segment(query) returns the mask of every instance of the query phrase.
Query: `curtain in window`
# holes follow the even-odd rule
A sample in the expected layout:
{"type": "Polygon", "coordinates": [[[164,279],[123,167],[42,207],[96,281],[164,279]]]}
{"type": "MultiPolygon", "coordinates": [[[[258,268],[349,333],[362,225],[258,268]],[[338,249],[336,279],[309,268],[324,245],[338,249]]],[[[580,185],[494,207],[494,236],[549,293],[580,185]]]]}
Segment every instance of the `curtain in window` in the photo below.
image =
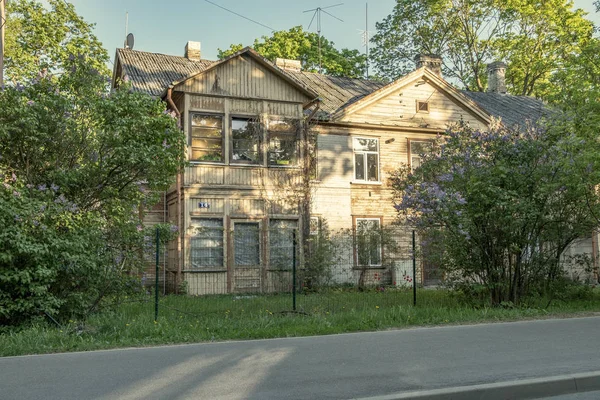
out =
{"type": "Polygon", "coordinates": [[[191,238],[191,268],[223,267],[223,220],[214,218],[216,219],[192,219],[192,225],[194,228],[194,234],[191,238]]]}

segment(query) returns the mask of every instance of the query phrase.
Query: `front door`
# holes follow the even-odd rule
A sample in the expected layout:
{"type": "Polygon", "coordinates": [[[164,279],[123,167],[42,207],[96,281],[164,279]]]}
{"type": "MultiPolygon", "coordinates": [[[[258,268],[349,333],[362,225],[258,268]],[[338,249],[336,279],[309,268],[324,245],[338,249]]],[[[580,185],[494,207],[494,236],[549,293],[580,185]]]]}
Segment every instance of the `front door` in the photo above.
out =
{"type": "Polygon", "coordinates": [[[261,292],[262,288],[261,247],[261,230],[260,222],[252,221],[233,221],[232,238],[231,237],[232,249],[231,265],[232,279],[232,292],[261,292]]]}

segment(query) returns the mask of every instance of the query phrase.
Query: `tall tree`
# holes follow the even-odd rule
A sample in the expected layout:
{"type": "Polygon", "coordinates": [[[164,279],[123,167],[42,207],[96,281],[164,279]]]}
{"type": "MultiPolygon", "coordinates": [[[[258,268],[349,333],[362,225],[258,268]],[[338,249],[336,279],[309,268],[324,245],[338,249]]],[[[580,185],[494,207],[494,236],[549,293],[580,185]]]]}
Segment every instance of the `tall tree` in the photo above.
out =
{"type": "Polygon", "coordinates": [[[413,58],[420,53],[432,53],[442,56],[444,76],[455,80],[467,90],[484,91],[487,83],[485,63],[501,59],[508,63],[507,76],[508,91],[514,94],[545,96],[553,89],[548,86],[549,78],[560,67],[563,55],[579,51],[582,42],[592,34],[592,24],[584,18],[585,13],[580,10],[573,10],[573,2],[564,0],[532,1],[512,0],[508,1],[488,0],[398,0],[393,12],[377,25],[377,31],[372,40],[375,45],[371,53],[374,65],[385,78],[394,79],[413,69],[413,58]]]}
{"type": "Polygon", "coordinates": [[[77,13],[73,5],[63,0],[47,0],[48,7],[34,0],[12,0],[7,3],[7,22],[5,54],[5,81],[20,82],[35,79],[40,71],[45,69],[51,72],[64,71],[73,57],[85,58],[86,64],[101,74],[108,76],[109,72],[106,65],[109,59],[108,54],[93,32],[93,25],[86,22],[77,13]]]}
{"type": "MultiPolygon", "coordinates": [[[[340,50],[335,48],[334,43],[321,36],[321,59],[319,64],[319,36],[315,33],[304,31],[300,25],[285,31],[275,31],[271,37],[265,36],[254,41],[253,48],[267,59],[273,61],[277,58],[282,58],[300,60],[304,71],[313,72],[318,72],[321,66],[322,73],[333,76],[363,77],[366,71],[366,57],[357,50],[344,48],[340,50]]],[[[218,57],[221,59],[243,48],[242,44],[232,44],[229,49],[223,50],[219,49],[218,57]]]]}

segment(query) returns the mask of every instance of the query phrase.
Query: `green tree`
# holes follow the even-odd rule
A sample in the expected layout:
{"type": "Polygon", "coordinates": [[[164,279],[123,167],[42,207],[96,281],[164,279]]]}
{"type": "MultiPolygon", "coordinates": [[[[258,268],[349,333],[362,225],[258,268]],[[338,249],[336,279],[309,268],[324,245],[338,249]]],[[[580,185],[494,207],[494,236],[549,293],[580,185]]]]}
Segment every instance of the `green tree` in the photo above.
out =
{"type": "MultiPolygon", "coordinates": [[[[3,227],[0,235],[0,325],[18,324],[43,313],[62,319],[85,316],[109,300],[141,287],[135,277],[144,262],[142,255],[152,244],[152,237],[142,223],[141,213],[156,202],[158,193],[169,186],[184,163],[185,141],[174,116],[165,110],[165,103],[144,94],[130,91],[127,82],[110,94],[107,89],[108,80],[103,62],[108,56],[101,48],[88,52],[84,45],[74,47],[79,53],[69,54],[51,46],[63,46],[63,40],[47,44],[43,52],[50,55],[32,61],[29,57],[13,57],[11,68],[16,72],[23,61],[22,74],[0,91],[0,223],[3,227]]],[[[13,31],[13,44],[41,43],[47,33],[68,29],[57,22],[69,25],[49,10],[36,22],[47,27],[33,35],[28,27],[21,31],[13,31]]],[[[172,234],[166,224],[160,227],[164,239],[172,234]]],[[[13,48],[13,54],[27,54],[26,50],[13,48]]],[[[77,29],[92,30],[88,24],[77,29]]],[[[39,5],[27,3],[36,9],[39,5]]],[[[76,40],[68,33],[69,40],[76,40]]]]}
{"type": "Polygon", "coordinates": [[[77,14],[72,4],[62,0],[47,0],[49,8],[34,0],[13,0],[7,2],[7,21],[5,57],[5,71],[6,81],[21,82],[28,80],[35,79],[40,71],[45,69],[51,72],[64,71],[73,55],[85,58],[87,64],[99,72],[108,76],[109,72],[106,65],[109,60],[108,54],[100,42],[93,33],[93,25],[86,22],[77,14]]]}
{"type": "MultiPolygon", "coordinates": [[[[304,31],[300,25],[285,31],[275,31],[271,37],[265,36],[254,41],[253,48],[260,54],[273,62],[277,58],[300,60],[304,71],[313,72],[318,72],[320,64],[323,73],[334,76],[342,76],[358,78],[363,77],[366,71],[366,57],[357,50],[344,48],[340,50],[335,48],[334,43],[321,36],[321,58],[319,64],[319,36],[315,33],[304,31]]],[[[235,53],[243,48],[241,44],[232,44],[229,49],[223,50],[219,49],[218,57],[221,59],[235,53]]]]}
{"type": "Polygon", "coordinates": [[[439,54],[443,59],[444,76],[455,80],[467,90],[484,91],[487,83],[485,64],[491,61],[501,59],[507,62],[507,85],[510,93],[521,95],[534,95],[542,97],[552,92],[549,82],[552,73],[562,67],[562,60],[565,55],[578,52],[583,41],[591,36],[592,24],[584,18],[585,13],[580,10],[573,10],[573,2],[560,0],[541,1],[455,0],[398,0],[393,12],[377,25],[377,32],[372,39],[374,46],[371,54],[374,65],[382,76],[392,80],[414,69],[414,57],[420,53],[439,54]]]}

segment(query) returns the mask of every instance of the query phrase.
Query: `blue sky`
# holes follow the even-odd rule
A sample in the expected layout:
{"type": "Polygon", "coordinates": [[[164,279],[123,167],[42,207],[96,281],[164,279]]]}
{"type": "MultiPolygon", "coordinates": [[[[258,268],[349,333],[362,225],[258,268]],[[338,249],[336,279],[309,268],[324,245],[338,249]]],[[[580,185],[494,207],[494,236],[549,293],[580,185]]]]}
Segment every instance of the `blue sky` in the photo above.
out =
{"type": "MultiPolygon", "coordinates": [[[[233,43],[252,44],[255,38],[271,34],[270,30],[231,14],[203,0],[180,0],[175,2],[151,0],[69,0],[86,21],[96,24],[95,32],[113,58],[116,47],[122,47],[125,35],[125,12],[129,12],[129,31],[135,35],[135,49],[182,56],[185,43],[189,40],[202,42],[202,58],[216,59],[218,48],[226,49],[233,43]]],[[[364,50],[360,32],[365,26],[365,0],[307,0],[303,1],[279,0],[210,0],[220,5],[277,30],[283,30],[300,24],[307,28],[313,15],[302,11],[319,7],[325,7],[343,2],[343,5],[325,10],[344,21],[343,23],[322,13],[322,34],[338,46],[364,50]]],[[[369,15],[369,31],[374,32],[376,23],[392,12],[395,0],[371,0],[368,5],[369,15]]],[[[593,0],[575,0],[575,6],[589,12],[588,18],[600,24],[600,15],[594,11],[593,0]]],[[[317,23],[313,23],[311,31],[315,30],[317,23]]]]}

